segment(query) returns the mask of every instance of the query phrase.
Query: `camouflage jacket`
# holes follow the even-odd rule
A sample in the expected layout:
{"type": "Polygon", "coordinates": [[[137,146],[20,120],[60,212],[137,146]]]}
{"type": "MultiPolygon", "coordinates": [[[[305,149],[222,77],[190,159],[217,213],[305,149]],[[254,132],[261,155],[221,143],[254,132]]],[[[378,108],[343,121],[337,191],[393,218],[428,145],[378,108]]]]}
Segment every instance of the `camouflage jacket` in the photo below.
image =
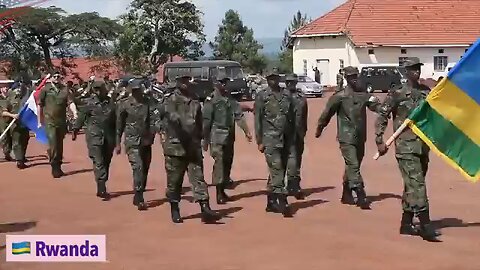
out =
{"type": "Polygon", "coordinates": [[[163,122],[162,130],[164,137],[163,147],[164,151],[164,155],[171,156],[182,156],[197,155],[201,149],[202,132],[203,126],[202,122],[203,120],[200,102],[183,95],[177,88],[171,93],[166,94],[164,100],[162,107],[162,116],[163,122]]]}
{"type": "MultiPolygon", "coordinates": [[[[7,111],[7,98],[0,94],[0,112],[5,111],[7,111]]],[[[4,127],[5,129],[10,118],[8,117],[4,117],[0,116],[0,131],[3,131],[4,127]]]]}
{"type": "MultiPolygon", "coordinates": [[[[428,86],[420,84],[418,88],[413,88],[406,84],[404,84],[394,89],[390,90],[381,107],[380,113],[375,124],[376,143],[379,144],[383,143],[383,136],[388,124],[388,120],[392,115],[393,119],[393,127],[396,131],[409,115],[427,96],[430,90],[428,86]]],[[[411,131],[408,127],[395,141],[397,154],[427,154],[429,150],[427,145],[411,131]]]]}
{"type": "Polygon", "coordinates": [[[294,111],[295,113],[295,129],[296,133],[295,136],[296,140],[303,142],[308,128],[308,105],[306,97],[301,93],[300,92],[296,92],[292,94],[294,111]]]}
{"type": "Polygon", "coordinates": [[[212,95],[207,98],[204,104],[203,111],[203,136],[205,140],[213,144],[218,144],[223,145],[233,143],[235,139],[235,122],[237,122],[241,129],[246,133],[248,132],[248,128],[246,122],[243,112],[238,101],[228,96],[222,96],[216,89],[212,95]]]}
{"type": "Polygon", "coordinates": [[[257,94],[254,106],[255,122],[255,134],[257,144],[262,144],[266,147],[282,148],[287,146],[293,138],[295,123],[295,114],[291,95],[287,90],[282,90],[278,93],[274,91],[269,87],[257,94]]]}
{"type": "Polygon", "coordinates": [[[42,107],[46,126],[47,125],[58,127],[62,127],[66,126],[66,112],[68,104],[69,94],[67,87],[61,84],[54,85],[53,83],[48,83],[41,91],[39,99],[39,105],[42,107]]]}
{"type": "MultiPolygon", "coordinates": [[[[25,104],[30,95],[31,90],[27,89],[23,95],[22,96],[21,89],[17,88],[10,91],[6,100],[4,110],[14,114],[18,114],[25,104]]],[[[22,125],[17,122],[10,128],[15,129],[16,127],[20,127],[24,128],[22,125]]],[[[12,119],[10,117],[6,122],[6,123],[10,123],[12,119]]]]}
{"type": "Polygon", "coordinates": [[[117,131],[116,133],[117,137],[116,142],[120,145],[123,133],[125,133],[125,146],[128,147],[148,146],[153,144],[155,134],[157,131],[157,123],[159,120],[160,112],[156,103],[146,95],[143,95],[142,100],[138,101],[132,96],[130,96],[121,102],[117,104],[117,118],[116,127],[117,131]]]}
{"type": "Polygon", "coordinates": [[[115,127],[116,121],[116,107],[113,101],[109,97],[105,100],[100,100],[98,96],[94,95],[84,99],[84,104],[79,108],[77,121],[75,121],[74,128],[78,130],[82,128],[85,123],[86,127],[86,137],[87,143],[94,145],[103,145],[105,142],[113,146],[116,142],[116,131],[115,127]]]}
{"type": "Polygon", "coordinates": [[[337,113],[337,138],[340,143],[354,144],[361,143],[365,143],[366,139],[366,108],[377,113],[380,111],[380,103],[379,99],[371,94],[364,92],[354,92],[349,85],[343,90],[337,92],[330,97],[323,112],[318,121],[318,128],[323,130],[328,124],[332,117],[337,113]]]}

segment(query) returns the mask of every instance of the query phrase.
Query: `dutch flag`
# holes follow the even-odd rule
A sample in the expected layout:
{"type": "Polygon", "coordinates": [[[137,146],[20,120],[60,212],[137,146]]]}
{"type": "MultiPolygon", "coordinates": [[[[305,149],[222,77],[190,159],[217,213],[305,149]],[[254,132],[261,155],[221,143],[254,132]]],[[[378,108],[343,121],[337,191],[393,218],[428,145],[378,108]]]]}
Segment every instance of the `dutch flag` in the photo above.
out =
{"type": "Polygon", "coordinates": [[[42,80],[40,84],[30,96],[22,109],[19,114],[18,120],[20,123],[31,131],[35,133],[36,140],[43,144],[48,144],[48,141],[44,127],[38,128],[37,111],[37,105],[36,101],[42,89],[45,85],[49,77],[49,75],[42,80]]]}

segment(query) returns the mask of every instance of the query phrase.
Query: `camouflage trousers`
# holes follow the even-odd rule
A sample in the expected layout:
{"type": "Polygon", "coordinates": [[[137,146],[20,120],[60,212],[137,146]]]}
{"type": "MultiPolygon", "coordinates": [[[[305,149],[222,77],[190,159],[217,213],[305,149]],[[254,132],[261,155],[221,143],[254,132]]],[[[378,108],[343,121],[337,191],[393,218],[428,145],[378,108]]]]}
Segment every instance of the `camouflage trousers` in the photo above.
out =
{"type": "Polygon", "coordinates": [[[65,137],[66,133],[66,126],[53,126],[47,124],[45,127],[47,137],[49,146],[48,150],[49,160],[51,165],[56,166],[54,165],[60,166],[63,161],[63,141],[65,137]]]}
{"type": "Polygon", "coordinates": [[[301,168],[302,158],[304,150],[304,141],[302,140],[298,141],[291,146],[287,164],[287,173],[286,171],[287,179],[287,189],[292,192],[301,190],[300,184],[301,178],[301,168]]]}
{"type": "Polygon", "coordinates": [[[134,146],[126,147],[126,151],[130,165],[131,165],[133,177],[133,189],[138,192],[144,192],[146,188],[149,169],[150,167],[152,155],[152,145],[146,146],[134,146]]]}
{"type": "Polygon", "coordinates": [[[165,156],[165,166],[167,177],[166,197],[171,202],[180,202],[181,198],[181,190],[185,173],[186,171],[192,188],[193,196],[196,202],[208,200],[209,196],[208,192],[207,185],[204,179],[203,164],[203,157],[200,149],[199,152],[193,156],[165,156]]]}
{"type": "MultiPolygon", "coordinates": [[[[7,132],[4,137],[0,142],[3,152],[4,155],[10,155],[12,150],[12,138],[10,132],[7,132]]],[[[0,123],[0,134],[2,134],[5,129],[6,129],[7,125],[3,123],[0,123]]]]}
{"type": "Polygon", "coordinates": [[[269,176],[267,184],[267,191],[272,193],[281,194],[287,194],[285,179],[287,163],[288,163],[289,151],[288,147],[281,148],[271,147],[266,147],[264,153],[269,170],[269,176]]]}
{"type": "Polygon", "coordinates": [[[404,190],[402,200],[402,206],[404,211],[418,213],[429,209],[429,205],[425,180],[425,177],[427,173],[429,160],[428,154],[421,155],[411,154],[397,154],[397,160],[404,183],[404,190]]]}
{"type": "Polygon", "coordinates": [[[26,152],[28,144],[30,137],[29,130],[25,128],[17,126],[11,130],[10,129],[12,143],[12,147],[15,157],[16,161],[25,161],[26,159],[26,152]]]}
{"type": "Polygon", "coordinates": [[[359,187],[364,187],[364,183],[363,178],[360,172],[361,165],[364,155],[365,151],[365,147],[364,143],[354,144],[340,143],[340,148],[345,164],[345,169],[343,179],[343,181],[348,183],[349,188],[353,189],[359,187]]]}
{"type": "Polygon", "coordinates": [[[95,179],[96,182],[104,182],[108,181],[109,177],[109,170],[114,150],[115,146],[114,144],[105,142],[102,144],[94,144],[88,141],[87,140],[88,153],[91,160],[92,160],[95,179]]]}
{"type": "Polygon", "coordinates": [[[210,149],[210,153],[214,161],[212,176],[212,182],[214,185],[218,185],[226,183],[230,179],[230,175],[233,162],[234,152],[234,142],[225,145],[215,144],[211,144],[210,149]]]}

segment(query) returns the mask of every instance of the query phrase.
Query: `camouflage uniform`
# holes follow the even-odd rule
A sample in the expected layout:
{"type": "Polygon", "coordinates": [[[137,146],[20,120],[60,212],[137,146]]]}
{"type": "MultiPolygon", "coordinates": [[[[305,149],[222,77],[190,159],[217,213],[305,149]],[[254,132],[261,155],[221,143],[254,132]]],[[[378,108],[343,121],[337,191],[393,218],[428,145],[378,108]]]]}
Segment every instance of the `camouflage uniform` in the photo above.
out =
{"type": "Polygon", "coordinates": [[[213,184],[217,186],[217,203],[224,203],[228,198],[224,192],[230,177],[234,154],[235,128],[235,120],[246,135],[250,133],[239,102],[229,96],[223,95],[216,89],[213,94],[207,98],[203,108],[203,136],[206,144],[210,144],[210,153],[215,162],[213,166],[212,180],[213,184]]]}
{"type": "MultiPolygon", "coordinates": [[[[10,132],[7,132],[4,137],[1,141],[0,144],[2,147],[3,153],[6,160],[9,161],[11,160],[12,142],[12,138],[10,132]]],[[[8,126],[9,121],[11,120],[10,117],[4,117],[0,116],[0,133],[1,135],[8,126]]],[[[0,95],[0,111],[8,110],[7,109],[7,98],[2,95],[0,95]]]]}
{"type": "MultiPolygon", "coordinates": [[[[30,137],[29,130],[20,123],[17,120],[10,129],[10,132],[12,140],[12,146],[16,161],[19,168],[26,168],[24,163],[26,159],[25,157],[29,139],[30,137]]],[[[28,89],[25,89],[23,94],[21,88],[16,88],[9,92],[7,99],[6,110],[13,114],[18,114],[23,107],[29,97],[29,93],[28,89]]]]}
{"type": "MultiPolygon", "coordinates": [[[[264,146],[264,152],[267,164],[269,168],[269,180],[267,184],[267,189],[268,193],[267,200],[267,212],[271,211],[276,212],[277,210],[286,213],[288,204],[286,200],[287,191],[285,180],[286,169],[290,148],[293,138],[295,115],[291,94],[286,90],[274,91],[271,87],[267,87],[265,90],[258,93],[254,104],[255,116],[255,133],[257,144],[264,146]]],[[[267,76],[267,80],[271,77],[279,75],[275,72],[273,72],[267,76]]]]}
{"type": "Polygon", "coordinates": [[[63,156],[63,140],[67,131],[67,127],[66,112],[68,104],[69,94],[67,88],[62,84],[47,83],[42,90],[39,97],[39,104],[42,109],[44,117],[44,124],[48,140],[49,146],[48,152],[50,163],[52,167],[52,174],[55,178],[60,178],[63,174],[61,167],[63,156]]]}
{"type": "MultiPolygon", "coordinates": [[[[108,196],[105,185],[109,178],[109,170],[116,142],[116,131],[115,127],[116,121],[116,104],[108,97],[102,98],[98,95],[92,95],[84,100],[84,105],[80,108],[78,117],[73,128],[76,134],[83,126],[86,122],[86,139],[89,156],[93,163],[94,174],[97,185],[97,196],[104,197],[108,196]]],[[[100,81],[94,87],[106,87],[100,81]]]]}
{"type": "MultiPolygon", "coordinates": [[[[207,222],[217,218],[215,213],[210,209],[207,185],[204,179],[203,166],[203,157],[201,145],[203,124],[202,123],[203,118],[200,103],[196,100],[189,97],[182,93],[180,89],[176,89],[171,93],[166,94],[162,108],[162,114],[163,124],[162,131],[163,139],[162,143],[165,157],[165,166],[167,177],[167,183],[166,196],[170,202],[171,208],[172,221],[176,223],[183,222],[180,216],[179,209],[179,203],[181,199],[181,190],[185,172],[188,171],[188,177],[191,184],[195,201],[199,202],[202,212],[202,219],[207,222]]],[[[177,77],[177,80],[187,84],[189,76],[177,77]]]]}
{"type": "MultiPolygon", "coordinates": [[[[124,142],[127,155],[132,168],[133,176],[133,186],[135,193],[133,203],[141,210],[145,210],[146,206],[144,202],[143,194],[146,187],[148,174],[151,162],[152,146],[156,129],[156,123],[159,119],[158,108],[154,101],[142,92],[138,94],[142,98],[136,99],[134,93],[120,103],[118,105],[116,129],[117,127],[117,135],[116,144],[120,145],[123,133],[125,133],[125,138],[124,142]]],[[[144,91],[140,83],[136,81],[132,83],[132,91],[144,91]]]]}
{"type": "MultiPolygon", "coordinates": [[[[288,182],[287,187],[290,194],[295,196],[299,199],[303,198],[300,185],[301,179],[301,166],[304,149],[304,139],[306,135],[308,122],[308,105],[306,97],[302,93],[297,91],[297,89],[286,89],[293,92],[291,93],[295,115],[295,129],[294,142],[291,146],[287,166],[287,176],[288,182]]],[[[294,74],[286,77],[286,82],[293,81],[297,81],[297,76],[294,74]]]]}
{"type": "MultiPolygon", "coordinates": [[[[359,200],[358,202],[363,208],[367,208],[366,196],[364,189],[364,182],[360,172],[361,164],[365,153],[366,131],[366,110],[367,106],[371,111],[379,112],[380,108],[380,101],[374,96],[365,92],[355,92],[349,84],[345,89],[332,95],[328,101],[326,106],[318,121],[318,125],[317,130],[323,131],[333,116],[337,113],[337,138],[340,144],[340,149],[345,162],[344,183],[344,187],[342,199],[342,203],[352,204],[351,190],[356,192],[359,200]]],[[[358,74],[358,69],[350,67],[345,67],[345,76],[358,74]]]]}

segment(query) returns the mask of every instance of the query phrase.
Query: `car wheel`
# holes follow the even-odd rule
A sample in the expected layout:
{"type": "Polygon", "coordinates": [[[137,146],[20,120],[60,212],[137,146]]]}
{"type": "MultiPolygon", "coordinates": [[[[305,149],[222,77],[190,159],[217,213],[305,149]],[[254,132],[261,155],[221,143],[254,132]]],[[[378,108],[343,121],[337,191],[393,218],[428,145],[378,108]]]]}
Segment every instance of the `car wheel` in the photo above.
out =
{"type": "Polygon", "coordinates": [[[254,90],[253,89],[250,93],[250,98],[251,100],[255,100],[256,96],[256,91],[254,90]]]}
{"type": "Polygon", "coordinates": [[[366,87],[368,93],[373,93],[374,92],[373,87],[371,84],[367,84],[366,87]]]}

